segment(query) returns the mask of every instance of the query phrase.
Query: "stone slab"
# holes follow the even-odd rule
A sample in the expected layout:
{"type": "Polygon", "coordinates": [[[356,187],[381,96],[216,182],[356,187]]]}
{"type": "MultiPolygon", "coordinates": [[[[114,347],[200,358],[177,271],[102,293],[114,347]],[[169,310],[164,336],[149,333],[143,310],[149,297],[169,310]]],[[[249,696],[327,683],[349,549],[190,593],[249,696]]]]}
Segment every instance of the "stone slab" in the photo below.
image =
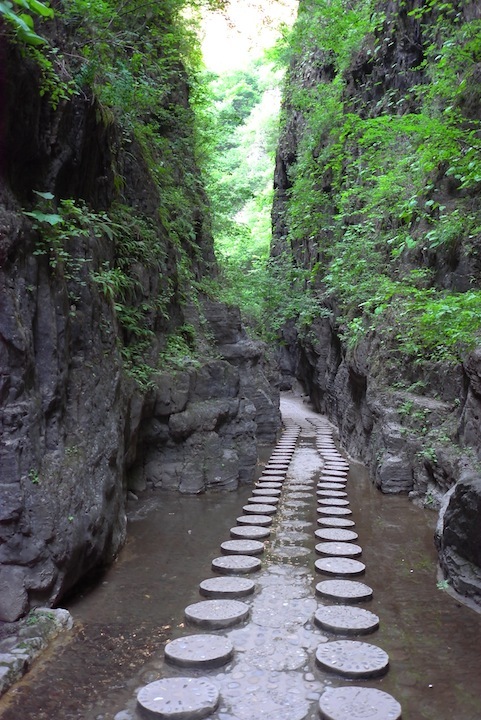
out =
{"type": "Polygon", "coordinates": [[[335,506],[340,507],[349,505],[349,500],[342,498],[334,498],[318,497],[318,504],[324,506],[335,506]]]}
{"type": "Polygon", "coordinates": [[[401,720],[401,706],[394,697],[383,691],[373,688],[348,686],[336,688],[327,688],[319,700],[319,707],[321,720],[401,720]]]}
{"type": "Polygon", "coordinates": [[[324,574],[340,576],[355,576],[364,574],[365,570],[365,565],[359,561],[354,559],[341,557],[339,558],[322,558],[315,561],[315,567],[316,571],[324,574]]]}
{"type": "Polygon", "coordinates": [[[349,635],[367,634],[373,632],[379,628],[379,617],[374,613],[363,608],[355,607],[348,605],[334,605],[332,606],[325,606],[318,608],[314,616],[314,621],[317,626],[324,630],[335,633],[349,635]]]}
{"type": "Polygon", "coordinates": [[[314,534],[318,538],[322,540],[342,542],[347,542],[354,541],[358,539],[358,535],[356,532],[342,528],[321,528],[316,530],[314,534]]]}
{"type": "Polygon", "coordinates": [[[220,629],[232,626],[237,624],[248,617],[249,613],[249,606],[240,601],[231,599],[210,599],[191,604],[185,608],[185,617],[187,621],[201,627],[212,629],[220,629]]]}
{"type": "Polygon", "coordinates": [[[264,486],[264,483],[262,487],[253,488],[252,492],[253,496],[259,496],[278,497],[281,495],[281,491],[276,488],[269,488],[264,486]]]}
{"type": "Polygon", "coordinates": [[[271,517],[267,515],[263,514],[249,514],[247,515],[243,515],[236,518],[236,522],[240,525],[255,525],[263,527],[267,527],[271,525],[273,521],[271,517]]]}
{"type": "Polygon", "coordinates": [[[357,581],[338,579],[320,581],[316,586],[316,593],[322,597],[343,602],[358,602],[371,600],[373,596],[373,592],[372,588],[365,584],[357,581]]]}
{"type": "Polygon", "coordinates": [[[355,526],[355,522],[349,518],[339,517],[332,517],[325,516],[318,518],[317,522],[319,526],[333,527],[346,528],[355,526]]]}
{"type": "Polygon", "coordinates": [[[159,718],[163,720],[200,720],[212,714],[218,706],[219,700],[219,692],[216,686],[206,678],[180,678],[165,678],[153,682],[140,689],[137,695],[137,702],[140,710],[144,717],[151,718],[159,718]]]}
{"type": "Polygon", "coordinates": [[[276,505],[280,502],[278,497],[274,497],[267,495],[259,495],[257,496],[252,496],[247,499],[247,502],[251,504],[263,504],[276,505]]]}
{"type": "Polygon", "coordinates": [[[261,555],[264,551],[264,543],[254,539],[234,539],[232,540],[227,540],[221,544],[221,552],[227,555],[261,555]]]}
{"type": "Polygon", "coordinates": [[[348,516],[352,514],[352,512],[349,508],[345,507],[337,506],[324,506],[320,505],[317,509],[317,512],[322,515],[331,516],[348,516]]]}
{"type": "Polygon", "coordinates": [[[319,497],[328,498],[347,498],[347,494],[344,490],[328,489],[321,489],[316,491],[316,495],[319,497]]]}
{"type": "Polygon", "coordinates": [[[320,555],[334,557],[347,557],[351,558],[360,557],[362,554],[362,550],[361,546],[350,542],[338,541],[327,541],[316,544],[315,551],[320,555]]]}
{"type": "Polygon", "coordinates": [[[261,568],[261,561],[257,558],[245,555],[227,555],[214,558],[211,566],[213,571],[215,571],[225,575],[246,574],[257,571],[261,568]]]}
{"type": "Polygon", "coordinates": [[[179,638],[173,640],[166,645],[164,651],[166,661],[174,665],[182,667],[203,668],[215,668],[223,666],[232,658],[234,650],[232,642],[228,638],[217,635],[203,633],[203,634],[192,635],[179,638]]]}
{"type": "MultiPolygon", "coordinates": [[[[264,527],[255,525],[244,525],[242,526],[235,526],[230,529],[230,534],[232,538],[237,539],[254,539],[258,540],[268,538],[270,535],[270,530],[264,527]]],[[[334,539],[340,539],[339,537],[334,539]]]]}
{"type": "Polygon", "coordinates": [[[271,504],[251,503],[252,504],[244,505],[242,509],[245,514],[262,515],[272,515],[276,513],[277,509],[275,505],[271,504]]]}
{"type": "Polygon", "coordinates": [[[203,580],[199,585],[199,593],[205,597],[214,598],[229,598],[244,597],[253,594],[255,589],[255,583],[251,580],[247,578],[231,576],[225,577],[216,577],[203,580]]]}
{"type": "Polygon", "coordinates": [[[377,646],[360,641],[348,640],[338,640],[319,645],[316,651],[316,664],[324,670],[330,671],[347,678],[358,679],[365,679],[382,676],[388,671],[389,663],[389,657],[386,652],[377,646]]]}

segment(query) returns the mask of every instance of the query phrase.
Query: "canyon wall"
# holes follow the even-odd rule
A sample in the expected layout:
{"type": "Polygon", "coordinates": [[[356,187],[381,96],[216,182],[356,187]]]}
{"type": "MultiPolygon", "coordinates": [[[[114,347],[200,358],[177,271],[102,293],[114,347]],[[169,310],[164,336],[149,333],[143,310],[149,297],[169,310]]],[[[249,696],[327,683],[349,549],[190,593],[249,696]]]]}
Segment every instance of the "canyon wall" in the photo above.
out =
{"type": "MultiPolygon", "coordinates": [[[[317,7],[307,0],[300,5],[300,34],[294,36],[294,51],[284,92],[283,127],[276,160],[273,257],[288,255],[306,272],[306,291],[318,304],[308,327],[285,326],[278,355],[285,388],[291,376],[301,380],[316,410],[326,413],[338,427],[341,446],[370,467],[375,484],[385,493],[408,493],[412,500],[440,513],[436,542],[442,569],[455,590],[481,604],[481,567],[478,542],[481,464],[481,353],[479,349],[479,310],[473,313],[473,333],[458,357],[441,351],[443,329],[450,323],[448,301],[479,300],[481,238],[478,213],[479,177],[470,180],[453,170],[455,146],[444,155],[439,149],[446,132],[467,132],[472,139],[472,149],[460,148],[459,158],[472,151],[472,161],[479,164],[479,121],[481,117],[479,56],[473,42],[479,26],[479,7],[474,3],[449,3],[448,11],[410,1],[370,5],[367,17],[364,3],[353,3],[345,13],[351,39],[340,14],[322,3],[317,7]],[[464,50],[464,59],[443,56],[451,40],[464,50]],[[433,297],[446,302],[442,315],[429,314],[433,297]],[[473,228],[468,231],[454,219],[473,212],[473,228]],[[452,88],[445,74],[448,62],[458,74],[452,88]],[[423,333],[415,334],[416,313],[421,314],[423,333]],[[425,339],[439,321],[439,338],[425,339]],[[438,127],[455,107],[456,117],[438,127]],[[439,145],[429,149],[430,161],[423,155],[429,142],[439,145]],[[416,133],[423,122],[422,138],[416,133]]],[[[456,334],[464,318],[460,305],[451,332],[456,334]]]]}
{"type": "MultiPolygon", "coordinates": [[[[126,538],[126,496],[148,487],[191,493],[234,488],[253,479],[259,444],[273,442],[280,426],[278,394],[264,359],[265,346],[246,337],[238,310],[216,302],[208,284],[217,277],[207,203],[194,150],[189,80],[177,54],[168,55],[171,68],[162,106],[145,108],[147,135],[139,121],[134,133],[87,84],[78,80],[74,94],[64,82],[61,97],[54,102],[36,61],[21,49],[3,26],[0,30],[2,64],[0,90],[0,428],[0,621],[13,622],[34,606],[54,604],[89,573],[112,562],[126,538]]],[[[66,60],[80,54],[75,17],[67,25],[56,21],[48,40],[62,51],[62,72],[69,78],[80,72],[66,60]]]]}

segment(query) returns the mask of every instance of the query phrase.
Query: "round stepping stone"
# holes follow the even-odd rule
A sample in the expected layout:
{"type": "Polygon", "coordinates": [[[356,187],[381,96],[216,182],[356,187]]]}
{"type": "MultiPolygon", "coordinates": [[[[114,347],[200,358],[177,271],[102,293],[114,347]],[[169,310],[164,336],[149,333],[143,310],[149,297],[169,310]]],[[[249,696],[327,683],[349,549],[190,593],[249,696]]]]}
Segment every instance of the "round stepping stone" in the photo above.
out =
{"type": "Polygon", "coordinates": [[[258,496],[252,496],[247,499],[248,503],[255,504],[262,504],[277,505],[279,501],[279,497],[274,497],[267,495],[260,495],[258,496]]]}
{"type": "MultiPolygon", "coordinates": [[[[226,541],[221,544],[221,552],[227,555],[261,555],[264,551],[264,543],[254,539],[235,539],[226,541]]],[[[355,548],[359,546],[351,546],[355,548]]]]}
{"type": "Polygon", "coordinates": [[[228,598],[243,597],[252,594],[255,589],[255,583],[251,580],[247,578],[237,577],[216,577],[203,580],[199,586],[199,591],[202,596],[213,598],[228,598]]]}
{"type": "Polygon", "coordinates": [[[211,629],[219,629],[229,627],[238,623],[245,619],[249,613],[249,606],[244,603],[237,600],[227,599],[212,599],[198,602],[190,605],[185,608],[185,616],[186,620],[199,626],[211,629]]]}
{"type": "Polygon", "coordinates": [[[240,525],[255,525],[265,527],[272,525],[272,517],[266,515],[258,514],[254,515],[255,514],[250,515],[243,515],[236,518],[236,522],[240,525]]]}
{"type": "Polygon", "coordinates": [[[288,463],[274,462],[270,462],[265,465],[265,470],[279,470],[283,471],[288,469],[288,463]]]}
{"type": "Polygon", "coordinates": [[[287,470],[277,469],[267,469],[267,468],[263,470],[262,475],[265,477],[270,477],[274,476],[284,478],[286,474],[287,470]]]}
{"type": "Polygon", "coordinates": [[[179,638],[173,640],[165,646],[164,652],[166,661],[178,666],[184,667],[203,668],[215,668],[220,667],[228,662],[233,657],[233,647],[232,643],[228,638],[217,635],[203,633],[203,634],[186,636],[179,638]]]}
{"type": "Polygon", "coordinates": [[[281,495],[281,491],[278,489],[274,489],[262,487],[263,488],[254,488],[252,491],[253,496],[275,497],[279,497],[281,495]]]}
{"type": "Polygon", "coordinates": [[[319,505],[326,506],[336,506],[340,507],[349,505],[349,500],[341,498],[331,498],[319,497],[318,500],[319,505]]]}
{"type": "Polygon", "coordinates": [[[348,542],[353,541],[358,539],[358,534],[352,530],[348,530],[341,528],[323,528],[321,529],[317,529],[314,534],[318,538],[324,540],[342,542],[348,542]]]}
{"type": "Polygon", "coordinates": [[[359,641],[347,640],[340,640],[321,644],[316,650],[316,662],[322,669],[327,670],[348,678],[366,679],[383,675],[387,672],[389,665],[389,657],[386,652],[377,646],[359,641]]]}
{"type": "Polygon", "coordinates": [[[315,624],[322,629],[335,633],[350,634],[367,634],[373,632],[379,628],[379,617],[375,614],[362,608],[346,605],[322,606],[316,612],[314,618],[315,624]]]}
{"type": "Polygon", "coordinates": [[[348,507],[334,506],[325,506],[321,505],[317,507],[317,512],[322,515],[343,516],[347,516],[352,514],[352,511],[348,507]]]}
{"type": "Polygon", "coordinates": [[[324,542],[316,544],[315,548],[316,552],[320,555],[335,557],[359,557],[362,553],[362,548],[356,544],[348,542],[339,542],[333,541],[331,542],[324,542]]]}
{"type": "Polygon", "coordinates": [[[349,468],[349,463],[346,461],[342,460],[338,460],[330,459],[332,460],[327,460],[324,467],[333,469],[337,469],[348,470],[349,468]]]}
{"type": "Polygon", "coordinates": [[[345,528],[352,527],[356,524],[353,520],[347,518],[341,517],[332,517],[325,516],[318,518],[317,523],[321,526],[334,527],[345,528]]]}
{"type": "Polygon", "coordinates": [[[336,557],[332,558],[322,558],[315,561],[315,567],[316,571],[327,575],[346,576],[355,576],[364,574],[365,570],[365,565],[359,561],[354,559],[341,557],[336,557]]]}
{"type": "Polygon", "coordinates": [[[255,487],[258,489],[281,489],[283,485],[283,483],[272,481],[258,481],[255,487]]]}
{"type": "MultiPolygon", "coordinates": [[[[266,538],[270,536],[270,530],[266,528],[259,526],[254,526],[245,525],[238,527],[238,526],[230,528],[230,534],[232,538],[239,539],[244,539],[257,540],[266,538]]],[[[332,538],[340,540],[343,538],[332,538]]],[[[324,539],[332,539],[330,538],[321,538],[324,539]]]]}
{"type": "Polygon", "coordinates": [[[335,476],[326,473],[326,474],[322,473],[324,474],[321,474],[319,482],[331,482],[343,483],[345,487],[347,482],[347,478],[346,477],[342,478],[335,476]]]}
{"type": "Polygon", "coordinates": [[[368,585],[357,581],[336,579],[337,580],[328,580],[322,581],[316,585],[316,593],[322,597],[345,602],[358,602],[372,599],[373,591],[368,585]]]}
{"type": "Polygon", "coordinates": [[[401,720],[401,705],[389,693],[373,688],[349,686],[348,687],[332,688],[326,689],[319,701],[319,712],[322,720],[401,720]]]}
{"type": "Polygon", "coordinates": [[[141,689],[137,695],[137,702],[145,716],[149,718],[159,718],[163,720],[200,720],[212,714],[218,706],[219,700],[219,692],[216,686],[204,678],[165,678],[150,683],[141,689]]]}
{"type": "Polygon", "coordinates": [[[315,491],[318,497],[329,498],[347,498],[347,492],[340,490],[330,490],[323,489],[315,491]]]}
{"type": "Polygon", "coordinates": [[[276,514],[277,510],[276,506],[271,504],[251,503],[251,504],[243,506],[242,510],[247,514],[258,514],[271,515],[276,514]]]}
{"type": "Polygon", "coordinates": [[[323,468],[322,471],[323,476],[328,475],[332,477],[346,478],[348,474],[348,472],[344,470],[340,470],[330,469],[323,468]]]}
{"type": "Polygon", "coordinates": [[[255,557],[244,555],[225,555],[213,559],[211,566],[213,570],[225,575],[246,574],[259,570],[261,567],[261,561],[255,557]]]}
{"type": "Polygon", "coordinates": [[[317,488],[322,489],[341,490],[346,487],[346,483],[344,482],[318,482],[317,484],[317,488]]]}

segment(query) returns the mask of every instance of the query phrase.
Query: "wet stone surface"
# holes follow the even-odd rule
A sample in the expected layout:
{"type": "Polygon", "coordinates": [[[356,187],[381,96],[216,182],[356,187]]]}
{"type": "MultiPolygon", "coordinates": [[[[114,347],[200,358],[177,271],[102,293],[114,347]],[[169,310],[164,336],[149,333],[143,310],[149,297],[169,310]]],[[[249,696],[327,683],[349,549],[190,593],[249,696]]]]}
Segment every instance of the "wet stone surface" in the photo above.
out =
{"type": "MultiPolygon", "coordinates": [[[[237,526],[230,529],[230,534],[232,538],[237,539],[256,539],[258,540],[270,537],[271,532],[270,529],[261,526],[249,525],[244,525],[242,526],[237,526]]],[[[342,539],[340,538],[332,538],[335,539],[342,539]]]]}
{"type": "Polygon", "coordinates": [[[212,561],[212,570],[213,570],[222,574],[246,574],[257,571],[261,568],[261,561],[257,558],[244,555],[229,555],[215,558],[212,561]]]}
{"type": "Polygon", "coordinates": [[[165,678],[151,683],[141,689],[137,696],[138,705],[144,717],[151,718],[160,718],[164,720],[199,720],[208,716],[216,709],[219,701],[219,692],[216,686],[206,678],[165,678]]]}
{"type": "Polygon", "coordinates": [[[324,529],[317,529],[314,534],[316,538],[329,541],[347,542],[357,540],[359,535],[354,531],[341,528],[326,528],[324,529]]]}
{"type": "Polygon", "coordinates": [[[247,618],[249,613],[249,606],[242,602],[236,600],[226,599],[211,599],[192,604],[185,608],[185,616],[186,620],[198,626],[214,629],[218,629],[225,628],[238,623],[247,618]]]}
{"type": "Polygon", "coordinates": [[[225,598],[243,597],[250,595],[254,592],[256,586],[254,582],[248,578],[236,577],[216,577],[203,580],[199,585],[199,590],[200,594],[206,597],[225,598]]]}
{"type": "Polygon", "coordinates": [[[347,498],[347,494],[344,490],[330,489],[320,489],[316,491],[317,497],[326,498],[347,498]]]}
{"type": "Polygon", "coordinates": [[[316,571],[327,575],[354,576],[364,574],[365,570],[365,565],[360,561],[348,558],[338,557],[340,558],[322,558],[314,562],[316,571]]]}
{"type": "Polygon", "coordinates": [[[251,503],[248,505],[243,506],[242,510],[247,514],[255,514],[274,515],[277,510],[276,506],[272,504],[251,503]]]}
{"type": "Polygon", "coordinates": [[[178,638],[169,643],[165,647],[165,660],[172,664],[181,667],[204,668],[214,668],[219,667],[227,663],[232,657],[234,650],[232,642],[226,637],[209,634],[199,634],[178,638]]]}
{"type": "Polygon", "coordinates": [[[392,696],[385,692],[374,688],[356,687],[328,688],[321,697],[319,704],[320,716],[324,720],[401,720],[401,706],[392,696]]]}
{"type": "Polygon", "coordinates": [[[346,542],[329,541],[316,544],[315,549],[316,553],[326,556],[347,557],[359,557],[362,553],[362,548],[357,544],[346,542]]]}
{"type": "Polygon", "coordinates": [[[258,504],[277,505],[279,502],[279,498],[267,495],[261,495],[257,496],[253,496],[248,498],[248,503],[253,504],[258,504]]]}
{"type": "Polygon", "coordinates": [[[349,508],[340,506],[322,506],[322,505],[317,508],[317,512],[322,515],[331,516],[348,516],[352,514],[352,512],[349,508]]]}
{"type": "Polygon", "coordinates": [[[264,551],[264,543],[257,540],[249,539],[235,539],[226,541],[221,544],[221,550],[224,554],[231,555],[261,555],[264,551]]]}
{"type": "Polygon", "coordinates": [[[344,507],[349,505],[349,501],[344,498],[333,498],[319,497],[318,500],[319,505],[325,506],[329,506],[344,507]]]}
{"type": "Polygon", "coordinates": [[[335,673],[343,677],[358,679],[364,679],[382,676],[387,672],[389,664],[389,658],[386,652],[377,646],[359,641],[347,640],[340,640],[326,643],[318,647],[316,654],[316,662],[321,668],[335,673]]]}
{"type": "Polygon", "coordinates": [[[365,584],[357,581],[336,579],[337,580],[327,580],[319,582],[316,586],[316,592],[319,596],[343,602],[359,602],[372,599],[373,595],[373,589],[365,584]]]}
{"type": "Polygon", "coordinates": [[[336,605],[332,606],[324,606],[317,609],[314,618],[316,625],[325,631],[342,634],[365,634],[373,632],[379,627],[379,617],[375,614],[363,608],[343,605],[336,605]]]}
{"type": "Polygon", "coordinates": [[[318,518],[317,523],[321,526],[331,527],[344,528],[354,527],[355,525],[354,521],[348,518],[340,517],[332,517],[325,516],[318,518]]]}
{"type": "Polygon", "coordinates": [[[245,515],[237,517],[236,521],[240,525],[255,525],[263,527],[271,526],[273,521],[271,517],[267,515],[253,514],[251,515],[245,515]]]}
{"type": "Polygon", "coordinates": [[[346,483],[332,482],[319,482],[316,486],[320,489],[341,490],[342,490],[346,487],[346,483]]]}
{"type": "Polygon", "coordinates": [[[281,493],[280,489],[272,488],[265,487],[264,483],[261,488],[254,488],[251,493],[255,496],[261,496],[280,497],[281,493]]]}

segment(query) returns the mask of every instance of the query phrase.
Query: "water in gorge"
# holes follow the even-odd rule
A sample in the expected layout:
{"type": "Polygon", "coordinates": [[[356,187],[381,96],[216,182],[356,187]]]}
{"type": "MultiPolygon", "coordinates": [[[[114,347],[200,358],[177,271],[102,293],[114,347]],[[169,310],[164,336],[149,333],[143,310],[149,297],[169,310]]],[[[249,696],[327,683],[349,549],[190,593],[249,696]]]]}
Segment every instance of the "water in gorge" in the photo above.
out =
{"type": "MultiPolygon", "coordinates": [[[[193,632],[185,625],[184,607],[199,600],[198,583],[212,575],[211,560],[220,554],[219,544],[227,539],[252,490],[248,486],[236,492],[186,497],[159,491],[148,491],[137,501],[129,502],[129,539],[117,562],[101,579],[68,603],[76,623],[72,632],[63,635],[26,677],[0,703],[1,720],[136,720],[135,698],[138,688],[160,677],[176,675],[164,664],[163,647],[168,640],[193,632]]],[[[375,489],[364,467],[352,463],[348,482],[349,498],[367,572],[361,579],[373,588],[374,598],[365,606],[380,617],[380,629],[365,639],[389,653],[390,669],[384,677],[355,683],[380,689],[392,694],[402,704],[403,720],[479,720],[481,705],[481,616],[437,588],[436,555],[433,542],[435,513],[415,507],[405,496],[384,496],[375,489]]],[[[324,578],[314,572],[314,548],[315,502],[305,512],[303,523],[314,526],[304,533],[307,554],[286,554],[275,573],[285,573],[287,589],[289,579],[308,588],[303,602],[310,614],[317,603],[325,602],[315,597],[314,585],[324,578]]],[[[315,428],[309,420],[320,418],[299,402],[284,402],[283,419],[290,417],[302,427],[290,474],[315,475],[315,428]]],[[[318,669],[308,648],[301,667],[294,662],[288,673],[305,677],[309,683],[307,720],[318,718],[317,699],[324,685],[342,685],[346,682],[318,669]]],[[[333,637],[313,626],[311,619],[301,618],[304,646],[333,637]]],[[[303,501],[291,500],[278,524],[278,537],[299,514],[303,501]]],[[[257,705],[253,713],[240,718],[275,720],[257,705]]],[[[215,679],[228,671],[217,669],[201,673],[215,679]]],[[[235,717],[217,710],[212,716],[216,720],[235,717]]],[[[286,607],[296,612],[295,603],[286,596],[286,607]]],[[[242,629],[230,631],[241,642],[242,629]]],[[[276,545],[274,528],[270,545],[276,545]]],[[[293,659],[299,649],[292,645],[293,659]]],[[[264,576],[263,587],[272,580],[264,576]]],[[[246,696],[253,690],[244,685],[246,696]]]]}

